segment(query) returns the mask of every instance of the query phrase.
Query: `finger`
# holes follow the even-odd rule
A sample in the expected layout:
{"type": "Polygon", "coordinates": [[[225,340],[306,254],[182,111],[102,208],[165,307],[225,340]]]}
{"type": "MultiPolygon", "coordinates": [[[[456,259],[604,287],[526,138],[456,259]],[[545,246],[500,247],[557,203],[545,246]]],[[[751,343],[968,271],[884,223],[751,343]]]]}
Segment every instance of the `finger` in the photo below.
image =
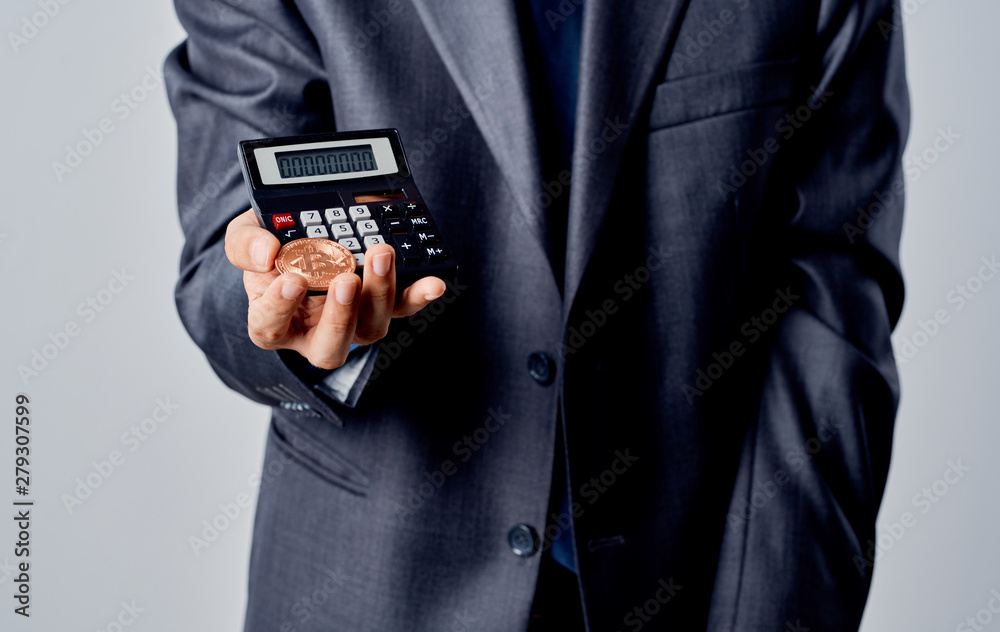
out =
{"type": "Polygon", "coordinates": [[[365,255],[364,281],[362,285],[358,324],[354,341],[363,344],[369,344],[382,338],[386,335],[392,316],[395,298],[395,249],[387,244],[378,244],[368,249],[365,255]]]}
{"type": "Polygon", "coordinates": [[[399,301],[393,311],[393,317],[397,318],[409,316],[426,307],[429,303],[443,295],[446,289],[444,281],[437,277],[430,276],[420,279],[404,290],[399,301]]]}
{"type": "Polygon", "coordinates": [[[250,301],[256,300],[266,292],[273,282],[279,275],[276,269],[265,273],[245,271],[243,273],[244,286],[250,301]]]}
{"type": "Polygon", "coordinates": [[[333,369],[343,365],[350,350],[350,346],[354,338],[358,317],[358,311],[361,280],[354,272],[339,274],[330,285],[321,317],[315,328],[309,332],[308,343],[304,352],[300,351],[314,366],[326,369],[333,369]]]}
{"type": "Polygon", "coordinates": [[[280,247],[280,243],[276,237],[266,230],[260,227],[254,211],[250,209],[232,220],[227,227],[225,242],[225,250],[227,257],[234,266],[247,271],[262,272],[270,271],[274,265],[274,260],[280,247]]]}
{"type": "Polygon", "coordinates": [[[291,331],[292,319],[299,307],[309,285],[304,278],[291,272],[277,277],[260,297],[250,303],[248,311],[248,331],[250,339],[258,346],[265,349],[297,348],[301,344],[293,337],[296,332],[291,331]]]}

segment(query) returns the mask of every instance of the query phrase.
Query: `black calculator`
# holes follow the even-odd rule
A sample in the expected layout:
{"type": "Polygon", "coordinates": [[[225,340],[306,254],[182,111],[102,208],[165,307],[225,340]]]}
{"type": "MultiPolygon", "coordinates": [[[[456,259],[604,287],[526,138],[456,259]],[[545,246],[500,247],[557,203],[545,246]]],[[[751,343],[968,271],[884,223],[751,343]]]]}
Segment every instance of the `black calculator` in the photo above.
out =
{"type": "Polygon", "coordinates": [[[358,273],[362,273],[366,249],[378,243],[389,243],[396,250],[396,284],[399,292],[426,275],[453,280],[457,272],[457,264],[423,201],[410,173],[397,130],[379,129],[240,141],[239,156],[251,202],[261,226],[276,236],[283,245],[299,238],[323,238],[335,241],[352,253],[356,260],[358,273]]]}

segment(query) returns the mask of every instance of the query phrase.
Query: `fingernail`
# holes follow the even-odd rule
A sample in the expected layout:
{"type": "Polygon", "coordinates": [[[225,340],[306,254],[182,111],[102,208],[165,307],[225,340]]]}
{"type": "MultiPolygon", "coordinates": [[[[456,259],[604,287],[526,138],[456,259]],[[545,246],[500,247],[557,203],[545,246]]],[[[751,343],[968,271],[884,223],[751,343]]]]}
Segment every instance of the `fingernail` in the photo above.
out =
{"type": "Polygon", "coordinates": [[[335,297],[338,303],[345,305],[350,305],[354,299],[356,288],[356,283],[349,281],[341,281],[336,284],[335,289],[335,297]]]}
{"type": "Polygon", "coordinates": [[[436,294],[429,293],[424,296],[425,300],[429,301],[433,301],[442,296],[446,289],[443,283],[438,283],[441,288],[436,294]]]}
{"type": "Polygon", "coordinates": [[[387,275],[390,269],[391,257],[390,253],[382,253],[374,256],[372,265],[374,273],[379,276],[383,277],[387,275]]]}
{"type": "Polygon", "coordinates": [[[287,300],[292,300],[298,298],[304,289],[301,286],[289,281],[283,283],[281,290],[282,297],[287,300]]]}
{"type": "Polygon", "coordinates": [[[267,266],[267,256],[268,250],[266,238],[261,237],[252,242],[250,249],[251,258],[255,265],[262,267],[267,266]]]}

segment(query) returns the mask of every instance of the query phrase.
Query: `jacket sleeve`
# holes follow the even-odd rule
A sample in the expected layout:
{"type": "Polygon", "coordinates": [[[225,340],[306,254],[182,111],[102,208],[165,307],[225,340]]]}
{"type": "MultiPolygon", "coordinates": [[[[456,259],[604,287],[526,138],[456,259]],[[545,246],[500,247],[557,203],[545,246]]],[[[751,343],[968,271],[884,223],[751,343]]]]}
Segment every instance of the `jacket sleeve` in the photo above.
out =
{"type": "Polygon", "coordinates": [[[310,365],[296,352],[261,350],[249,340],[246,324],[248,302],[240,271],[229,262],[224,253],[224,239],[227,223],[250,206],[237,157],[237,145],[239,140],[327,131],[334,129],[331,99],[317,44],[292,3],[275,0],[247,2],[233,6],[219,0],[175,0],[177,14],[189,37],[166,58],[165,73],[169,100],[177,122],[179,216],[185,240],[174,298],[184,327],[206,355],[211,366],[227,385],[258,403],[317,412],[341,426],[329,400],[313,385],[323,376],[309,373],[310,365]]]}
{"type": "Polygon", "coordinates": [[[899,387],[890,336],[902,310],[903,288],[898,257],[903,207],[901,156],[910,124],[901,30],[895,26],[893,0],[825,0],[819,3],[814,58],[802,60],[804,90],[813,96],[794,130],[772,180],[785,189],[767,198],[782,201],[770,241],[778,252],[770,294],[783,293],[791,306],[763,348],[761,400],[747,430],[724,531],[722,561],[717,572],[709,630],[806,629],[810,630],[857,630],[870,586],[877,514],[887,478],[899,387]]]}

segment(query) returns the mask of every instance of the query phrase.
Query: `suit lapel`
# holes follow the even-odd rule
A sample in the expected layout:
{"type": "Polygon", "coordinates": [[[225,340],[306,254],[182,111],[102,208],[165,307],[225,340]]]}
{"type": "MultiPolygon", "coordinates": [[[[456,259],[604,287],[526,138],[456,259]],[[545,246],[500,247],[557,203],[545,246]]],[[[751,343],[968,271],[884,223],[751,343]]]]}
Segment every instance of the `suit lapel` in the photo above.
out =
{"type": "Polygon", "coordinates": [[[514,2],[489,2],[483,3],[437,0],[412,0],[418,13],[439,54],[452,77],[509,185],[521,215],[512,220],[535,236],[546,250],[544,214],[533,202],[532,194],[539,186],[541,172],[528,77],[514,2]],[[492,86],[491,92],[483,86],[492,86]]]}
{"type": "Polygon", "coordinates": [[[575,130],[564,286],[564,314],[567,318],[605,217],[617,174],[632,131],[641,123],[639,117],[680,21],[689,0],[638,0],[624,5],[613,0],[585,0],[577,120],[575,130]]]}

